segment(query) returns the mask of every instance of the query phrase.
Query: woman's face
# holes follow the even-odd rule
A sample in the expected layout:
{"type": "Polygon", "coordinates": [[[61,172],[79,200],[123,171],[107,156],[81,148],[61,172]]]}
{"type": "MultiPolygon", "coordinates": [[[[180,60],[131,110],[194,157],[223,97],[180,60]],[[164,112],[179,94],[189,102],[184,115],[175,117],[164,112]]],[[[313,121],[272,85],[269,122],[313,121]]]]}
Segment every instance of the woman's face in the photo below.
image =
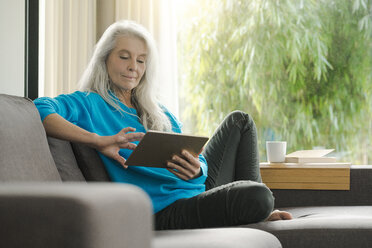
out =
{"type": "Polygon", "coordinates": [[[134,36],[123,36],[117,38],[115,48],[111,52],[108,57],[106,61],[106,65],[109,77],[116,88],[126,91],[131,90],[137,86],[145,72],[146,68],[146,60],[147,50],[145,42],[141,39],[134,36]]]}

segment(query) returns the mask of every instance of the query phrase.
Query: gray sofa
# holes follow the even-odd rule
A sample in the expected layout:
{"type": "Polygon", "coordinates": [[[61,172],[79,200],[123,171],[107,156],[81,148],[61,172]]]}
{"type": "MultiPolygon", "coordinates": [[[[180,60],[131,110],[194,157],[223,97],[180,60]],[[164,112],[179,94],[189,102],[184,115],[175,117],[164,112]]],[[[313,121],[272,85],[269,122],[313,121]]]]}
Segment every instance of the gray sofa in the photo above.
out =
{"type": "Polygon", "coordinates": [[[150,200],[142,190],[134,186],[123,184],[111,183],[100,159],[94,150],[85,146],[47,137],[33,102],[25,98],[0,94],[0,248],[20,247],[37,248],[43,247],[64,248],[120,248],[211,247],[256,247],[260,248],[281,247],[279,240],[273,235],[261,230],[242,227],[175,231],[153,231],[153,219],[150,200]]]}
{"type": "Polygon", "coordinates": [[[295,216],[294,220],[288,221],[265,222],[230,228],[159,231],[154,231],[150,200],[142,190],[132,185],[111,183],[99,157],[94,150],[85,146],[52,138],[46,136],[36,108],[30,100],[24,98],[0,94],[0,247],[136,247],[140,248],[191,247],[318,247],[372,247],[372,167],[353,167],[351,173],[351,191],[331,191],[273,190],[276,200],[276,207],[289,210],[295,216]]]}

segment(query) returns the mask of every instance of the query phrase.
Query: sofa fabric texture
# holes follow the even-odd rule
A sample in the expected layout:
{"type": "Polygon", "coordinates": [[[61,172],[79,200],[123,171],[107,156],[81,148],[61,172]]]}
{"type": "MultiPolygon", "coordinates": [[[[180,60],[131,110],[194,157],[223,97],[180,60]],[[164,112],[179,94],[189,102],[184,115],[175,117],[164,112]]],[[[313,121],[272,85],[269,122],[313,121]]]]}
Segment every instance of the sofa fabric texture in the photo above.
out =
{"type": "Polygon", "coordinates": [[[52,155],[56,166],[61,177],[62,181],[86,181],[79,167],[73,152],[70,142],[65,141],[50,137],[48,137],[48,142],[50,149],[52,155]]]}
{"type": "Polygon", "coordinates": [[[366,247],[364,248],[372,247],[372,206],[322,206],[320,207],[302,207],[288,208],[282,209],[292,213],[294,218],[292,221],[284,221],[260,223],[245,226],[247,227],[260,229],[274,234],[280,241],[285,248],[294,248],[298,247],[305,248],[327,248],[331,247],[344,248],[358,247],[359,248],[366,247]]]}
{"type": "Polygon", "coordinates": [[[94,149],[82,144],[76,143],[72,143],[58,139],[50,137],[48,137],[48,142],[50,149],[52,155],[56,166],[61,177],[62,181],[73,181],[110,182],[110,180],[103,163],[96,151],[94,149]]]}
{"type": "Polygon", "coordinates": [[[46,137],[45,131],[41,122],[39,114],[32,101],[26,99],[22,97],[11,96],[0,94],[0,114],[1,118],[0,125],[0,181],[62,181],[50,153],[46,137]]]}
{"type": "Polygon", "coordinates": [[[94,181],[109,182],[111,181],[106,170],[104,165],[101,159],[97,153],[94,149],[82,144],[75,143],[71,143],[74,154],[77,159],[78,164],[79,168],[87,181],[94,181]]]}
{"type": "Polygon", "coordinates": [[[19,248],[23,247],[34,248],[44,247],[63,248],[100,248],[104,247],[117,248],[127,247],[144,248],[150,247],[152,238],[151,205],[150,201],[145,193],[137,187],[127,185],[123,187],[117,184],[58,183],[0,183],[0,247],[19,248]]]}
{"type": "Polygon", "coordinates": [[[0,224],[0,247],[24,248],[52,247],[87,248],[116,247],[150,248],[152,238],[152,209],[150,199],[140,188],[125,184],[101,183],[86,183],[84,178],[78,166],[70,142],[49,138],[49,144],[38,112],[32,101],[25,98],[0,94],[0,224]],[[69,182],[61,183],[61,177],[66,181],[80,181],[73,183],[69,182]]]}
{"type": "Polygon", "coordinates": [[[213,228],[209,229],[192,229],[186,230],[164,231],[156,231],[155,238],[153,244],[153,248],[197,248],[246,248],[250,247],[255,248],[280,248],[282,246],[276,237],[269,233],[255,229],[245,228],[213,228]]]}

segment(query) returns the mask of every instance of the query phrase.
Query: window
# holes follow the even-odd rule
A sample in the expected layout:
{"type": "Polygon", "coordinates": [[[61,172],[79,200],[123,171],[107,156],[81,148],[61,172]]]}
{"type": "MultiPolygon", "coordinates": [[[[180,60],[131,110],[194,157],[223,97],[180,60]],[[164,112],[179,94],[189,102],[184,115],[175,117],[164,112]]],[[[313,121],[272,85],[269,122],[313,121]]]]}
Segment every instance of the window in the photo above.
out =
{"type": "Polygon", "coordinates": [[[202,1],[191,1],[179,8],[178,19],[178,59],[181,105],[180,116],[187,132],[210,135],[226,115],[233,110],[240,109],[250,114],[256,123],[259,134],[259,145],[262,162],[265,158],[265,140],[286,140],[288,144],[288,152],[301,149],[312,149],[316,147],[336,148],[337,156],[346,161],[350,161],[354,164],[372,164],[372,158],[372,57],[372,20],[371,15],[372,1],[365,0],[275,1],[204,0],[202,1]]]}

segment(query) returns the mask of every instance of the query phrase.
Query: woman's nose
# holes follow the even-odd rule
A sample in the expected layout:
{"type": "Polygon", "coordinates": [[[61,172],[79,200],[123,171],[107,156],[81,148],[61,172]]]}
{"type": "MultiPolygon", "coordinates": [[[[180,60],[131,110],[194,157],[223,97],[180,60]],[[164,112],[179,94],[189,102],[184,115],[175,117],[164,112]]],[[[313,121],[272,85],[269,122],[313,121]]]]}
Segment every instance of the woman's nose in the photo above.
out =
{"type": "Polygon", "coordinates": [[[130,60],[130,62],[128,66],[128,68],[130,71],[134,71],[137,70],[137,64],[135,60],[130,60]]]}

